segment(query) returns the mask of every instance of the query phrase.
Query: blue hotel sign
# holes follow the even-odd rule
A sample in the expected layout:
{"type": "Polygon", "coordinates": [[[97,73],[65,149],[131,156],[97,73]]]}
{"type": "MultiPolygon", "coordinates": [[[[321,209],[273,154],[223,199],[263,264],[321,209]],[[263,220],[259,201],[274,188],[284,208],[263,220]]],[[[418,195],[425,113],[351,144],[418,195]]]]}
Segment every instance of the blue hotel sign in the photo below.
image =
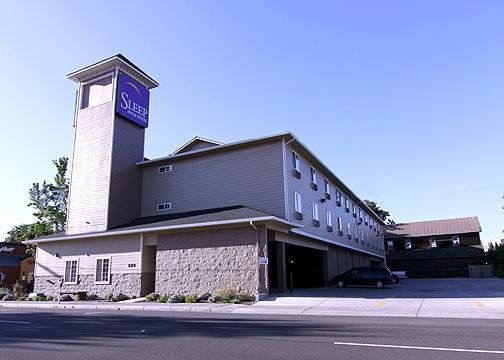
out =
{"type": "Polygon", "coordinates": [[[149,90],[143,85],[125,73],[120,71],[118,76],[116,102],[116,113],[122,117],[135,123],[144,128],[148,128],[149,106],[149,90]]]}

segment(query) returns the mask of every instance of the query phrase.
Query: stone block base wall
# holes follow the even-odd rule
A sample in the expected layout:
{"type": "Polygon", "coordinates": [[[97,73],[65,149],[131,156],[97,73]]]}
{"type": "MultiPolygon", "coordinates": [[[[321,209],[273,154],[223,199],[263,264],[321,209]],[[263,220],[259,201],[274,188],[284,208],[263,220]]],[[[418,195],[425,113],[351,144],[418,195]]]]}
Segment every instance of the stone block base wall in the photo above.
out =
{"type": "Polygon", "coordinates": [[[253,295],[257,295],[259,278],[258,261],[257,232],[250,227],[240,228],[212,230],[173,234],[160,235],[158,239],[156,265],[156,292],[162,294],[171,294],[175,293],[188,294],[201,294],[205,292],[215,293],[219,289],[228,288],[239,289],[253,295]]]}
{"type": "MultiPolygon", "coordinates": [[[[79,275],[77,284],[68,285],[64,284],[62,287],[62,292],[81,291],[86,291],[90,294],[95,294],[101,297],[105,297],[111,293],[115,295],[122,293],[131,297],[133,296],[140,297],[141,281],[140,274],[111,274],[111,284],[94,284],[94,275],[79,275]]],[[[60,277],[56,276],[35,276],[34,292],[41,293],[48,295],[57,295],[59,291],[59,285],[60,277]]]]}

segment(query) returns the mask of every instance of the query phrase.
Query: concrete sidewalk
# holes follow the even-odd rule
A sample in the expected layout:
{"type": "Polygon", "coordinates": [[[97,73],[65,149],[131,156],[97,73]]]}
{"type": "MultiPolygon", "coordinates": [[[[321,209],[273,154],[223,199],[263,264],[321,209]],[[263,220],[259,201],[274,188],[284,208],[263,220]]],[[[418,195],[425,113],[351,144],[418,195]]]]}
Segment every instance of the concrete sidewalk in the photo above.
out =
{"type": "Polygon", "coordinates": [[[169,304],[145,303],[117,303],[95,302],[63,302],[59,304],[55,302],[0,302],[0,308],[70,309],[81,310],[151,311],[186,312],[202,312],[217,313],[287,315],[343,316],[369,316],[426,317],[504,319],[504,298],[478,298],[469,299],[465,298],[441,299],[403,299],[391,298],[387,299],[335,298],[286,297],[281,301],[262,301],[252,305],[224,304],[169,304]]]}

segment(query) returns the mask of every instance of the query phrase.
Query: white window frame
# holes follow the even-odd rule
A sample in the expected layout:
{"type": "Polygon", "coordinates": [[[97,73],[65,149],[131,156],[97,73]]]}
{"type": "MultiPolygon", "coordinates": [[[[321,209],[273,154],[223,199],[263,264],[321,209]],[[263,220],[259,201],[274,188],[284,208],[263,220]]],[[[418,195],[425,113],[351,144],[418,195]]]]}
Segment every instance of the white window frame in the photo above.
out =
{"type": "Polygon", "coordinates": [[[327,226],[331,226],[332,228],[332,216],[331,211],[327,210],[326,217],[327,226]]]}
{"type": "Polygon", "coordinates": [[[349,221],[347,221],[347,234],[350,235],[351,235],[351,225],[349,221]]]}
{"type": "Polygon", "coordinates": [[[94,283],[97,284],[110,284],[111,282],[111,257],[97,257],[95,261],[95,279],[94,283]],[[101,275],[103,275],[103,260],[108,260],[108,280],[104,281],[103,280],[99,280],[97,279],[98,261],[101,260],[102,262],[102,271],[101,275]]]}
{"type": "Polygon", "coordinates": [[[342,231],[342,220],[340,216],[337,217],[338,226],[338,230],[342,231]]]}
{"type": "Polygon", "coordinates": [[[156,206],[156,210],[159,212],[168,211],[172,209],[172,203],[170,202],[166,202],[168,203],[158,203],[156,206]],[[163,206],[162,207],[162,208],[159,207],[163,206]]]}
{"type": "Polygon", "coordinates": [[[349,200],[347,196],[345,196],[345,205],[344,203],[345,207],[346,208],[350,209],[349,204],[349,200]]]}
{"type": "Polygon", "coordinates": [[[358,215],[357,214],[357,208],[354,202],[352,202],[352,214],[358,215]]]}
{"type": "Polygon", "coordinates": [[[311,181],[313,184],[317,184],[317,172],[315,168],[311,167],[310,168],[311,177],[311,181]]]}
{"type": "Polygon", "coordinates": [[[453,235],[452,238],[452,246],[456,246],[454,247],[460,246],[460,239],[459,235],[453,235]]]}
{"type": "Polygon", "coordinates": [[[394,248],[393,241],[391,240],[387,240],[387,250],[394,250],[394,248]]]}
{"type": "MultiPolygon", "coordinates": [[[[64,262],[63,284],[70,284],[74,285],[78,283],[79,265],[79,259],[67,259],[64,262]],[[73,281],[67,281],[67,263],[69,263],[70,262],[74,262],[76,263],[75,276],[75,280],[73,281]]],[[[70,270],[70,277],[71,275],[71,268],[70,270]]]]}
{"type": "Polygon", "coordinates": [[[158,173],[162,174],[165,173],[170,172],[174,169],[173,168],[171,164],[167,165],[161,166],[158,168],[158,173]]]}
{"type": "Polygon", "coordinates": [[[315,202],[313,202],[312,209],[312,217],[313,219],[318,221],[319,219],[319,213],[318,204],[315,202]]]}
{"type": "Polygon", "coordinates": [[[342,196],[341,192],[340,190],[336,188],[335,193],[336,201],[339,201],[341,204],[342,196]]]}
{"type": "Polygon", "coordinates": [[[410,239],[406,239],[405,242],[405,249],[409,250],[412,249],[412,243],[410,239]]]}
{"type": "Polygon", "coordinates": [[[293,156],[293,167],[296,171],[300,172],[301,171],[300,166],[300,159],[299,155],[295,152],[294,151],[292,152],[293,156]]]}
{"type": "Polygon", "coordinates": [[[330,184],[328,180],[329,179],[324,178],[324,186],[325,192],[326,194],[330,194],[330,184]]]}
{"type": "Polygon", "coordinates": [[[105,104],[112,101],[113,100],[114,84],[115,79],[114,78],[114,72],[110,72],[110,73],[105,74],[96,78],[92,79],[82,83],[80,88],[81,92],[79,98],[78,110],[83,110],[88,109],[105,104]],[[88,106],[84,107],[83,108],[84,102],[84,98],[86,91],[85,89],[93,84],[108,78],[111,78],[111,91],[110,100],[103,103],[98,104],[91,106],[89,106],[89,98],[88,101],[88,106]]]}
{"type": "Polygon", "coordinates": [[[436,238],[431,238],[430,240],[429,238],[430,248],[437,248],[437,242],[436,238]]]}
{"type": "Polygon", "coordinates": [[[294,207],[295,211],[302,214],[302,198],[300,193],[296,191],[294,191],[294,207]]]}

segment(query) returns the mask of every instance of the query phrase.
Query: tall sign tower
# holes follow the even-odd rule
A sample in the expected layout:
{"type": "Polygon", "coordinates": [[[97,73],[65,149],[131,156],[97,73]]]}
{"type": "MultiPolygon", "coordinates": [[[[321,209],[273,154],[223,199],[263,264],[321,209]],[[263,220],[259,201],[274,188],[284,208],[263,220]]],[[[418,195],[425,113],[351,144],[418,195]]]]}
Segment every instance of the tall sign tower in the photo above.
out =
{"type": "Polygon", "coordinates": [[[144,159],[144,134],[149,122],[149,90],[158,86],[157,82],[121,54],[118,54],[69,74],[68,78],[78,84],[74,124],[75,128],[66,233],[70,235],[95,232],[107,230],[128,222],[140,216],[142,183],[142,173],[136,163],[144,159]]]}

